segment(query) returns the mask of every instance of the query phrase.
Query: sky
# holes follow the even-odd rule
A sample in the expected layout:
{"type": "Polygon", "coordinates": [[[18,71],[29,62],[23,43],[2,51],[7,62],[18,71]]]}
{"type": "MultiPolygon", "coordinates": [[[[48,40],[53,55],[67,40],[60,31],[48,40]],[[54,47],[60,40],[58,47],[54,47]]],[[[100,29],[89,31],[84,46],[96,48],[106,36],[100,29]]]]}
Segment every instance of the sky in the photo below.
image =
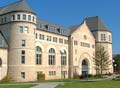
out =
{"type": "MultiPolygon", "coordinates": [[[[89,17],[95,16],[99,16],[108,29],[112,32],[113,50],[113,54],[120,54],[120,0],[25,0],[33,11],[36,13],[37,13],[38,18],[50,22],[66,27],[68,27],[72,25],[79,24],[83,21],[84,18],[89,17]]],[[[14,2],[18,1],[20,0],[0,0],[0,7],[14,2]]]]}

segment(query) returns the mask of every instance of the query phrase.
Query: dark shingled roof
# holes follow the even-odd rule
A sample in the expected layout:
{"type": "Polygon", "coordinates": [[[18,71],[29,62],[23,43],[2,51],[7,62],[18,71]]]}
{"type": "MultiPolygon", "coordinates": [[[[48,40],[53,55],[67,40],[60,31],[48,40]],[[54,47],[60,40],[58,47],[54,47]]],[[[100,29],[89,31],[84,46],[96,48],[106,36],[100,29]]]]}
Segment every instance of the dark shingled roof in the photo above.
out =
{"type": "Polygon", "coordinates": [[[105,26],[101,20],[98,16],[94,16],[96,17],[89,17],[85,19],[86,22],[88,26],[91,31],[109,31],[105,26]]]}
{"type": "Polygon", "coordinates": [[[26,3],[24,0],[20,0],[20,1],[14,3],[1,7],[0,8],[0,15],[5,14],[9,12],[18,11],[24,11],[34,13],[26,3]]]}
{"type": "Polygon", "coordinates": [[[70,27],[69,28],[69,35],[71,35],[79,26],[80,28],[80,24],[78,25],[74,25],[70,27]]]}
{"type": "MultiPolygon", "coordinates": [[[[62,35],[69,36],[69,29],[59,25],[49,22],[45,21],[46,20],[37,19],[37,24],[43,24],[44,26],[43,25],[43,30],[46,31],[58,34],[62,35]],[[60,33],[56,31],[57,32],[52,31],[48,31],[48,27],[47,29],[46,26],[50,26],[55,28],[55,30],[59,29],[67,33],[64,34],[60,33]]],[[[38,28],[39,30],[39,27],[38,28]]]]}
{"type": "Polygon", "coordinates": [[[76,25],[69,27],[70,31],[70,34],[72,34],[77,28],[81,26],[84,21],[86,21],[86,23],[91,32],[96,31],[109,31],[110,32],[105,26],[101,20],[98,16],[94,16],[96,17],[89,17],[84,19],[81,24],[76,25]]]}

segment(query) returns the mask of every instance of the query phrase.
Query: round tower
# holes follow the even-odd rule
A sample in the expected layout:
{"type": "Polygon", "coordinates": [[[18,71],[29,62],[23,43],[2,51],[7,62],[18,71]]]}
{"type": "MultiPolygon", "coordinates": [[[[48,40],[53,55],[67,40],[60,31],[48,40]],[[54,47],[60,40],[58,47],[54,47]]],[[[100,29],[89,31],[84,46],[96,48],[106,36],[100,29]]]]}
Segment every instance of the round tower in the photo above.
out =
{"type": "Polygon", "coordinates": [[[96,17],[89,17],[85,19],[89,28],[93,34],[95,38],[96,42],[96,44],[95,42],[96,46],[100,47],[100,46],[105,48],[105,49],[107,52],[109,56],[109,60],[111,61],[111,65],[109,65],[109,70],[108,70],[104,73],[108,72],[106,73],[113,73],[112,60],[112,34],[106,27],[98,16],[94,16],[96,17]]]}
{"type": "Polygon", "coordinates": [[[36,80],[35,69],[35,38],[36,20],[36,15],[29,7],[25,2],[24,0],[21,0],[17,2],[3,7],[3,10],[1,10],[1,14],[5,22],[3,22],[1,28],[2,26],[2,31],[5,36],[7,41],[8,41],[9,46],[8,53],[8,75],[11,79],[12,81],[21,82],[30,81],[34,81],[36,80]]]}
{"type": "Polygon", "coordinates": [[[109,60],[111,61],[111,65],[109,65],[109,70],[107,70],[104,74],[108,73],[106,74],[113,73],[112,59],[112,35],[110,31],[97,31],[97,36],[98,36],[96,40],[96,46],[103,47],[104,47],[107,52],[109,56],[109,60]]]}

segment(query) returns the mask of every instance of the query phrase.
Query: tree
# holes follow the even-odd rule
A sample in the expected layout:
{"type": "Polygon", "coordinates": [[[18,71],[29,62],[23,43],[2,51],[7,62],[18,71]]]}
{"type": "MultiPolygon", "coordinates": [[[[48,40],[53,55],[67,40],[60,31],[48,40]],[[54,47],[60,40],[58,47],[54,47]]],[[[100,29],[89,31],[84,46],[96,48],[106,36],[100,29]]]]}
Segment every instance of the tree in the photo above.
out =
{"type": "Polygon", "coordinates": [[[116,72],[120,73],[120,54],[116,54],[118,55],[113,56],[113,60],[114,60],[113,66],[116,64],[117,65],[115,70],[115,66],[114,68],[114,71],[118,71],[116,72]]]}
{"type": "Polygon", "coordinates": [[[95,66],[97,76],[98,75],[102,76],[103,72],[106,72],[104,71],[109,70],[109,65],[113,64],[112,63],[112,62],[113,61],[109,60],[109,56],[107,51],[106,51],[104,47],[100,46],[101,47],[96,47],[95,56],[93,59],[95,66]]]}

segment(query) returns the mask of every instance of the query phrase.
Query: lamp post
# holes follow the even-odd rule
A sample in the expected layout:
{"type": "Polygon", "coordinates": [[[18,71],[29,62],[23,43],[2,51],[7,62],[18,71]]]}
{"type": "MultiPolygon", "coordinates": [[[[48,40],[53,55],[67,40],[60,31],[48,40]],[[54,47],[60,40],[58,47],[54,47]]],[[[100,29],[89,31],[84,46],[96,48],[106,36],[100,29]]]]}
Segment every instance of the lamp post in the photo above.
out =
{"type": "Polygon", "coordinates": [[[115,69],[114,67],[115,73],[117,72],[117,67],[116,69],[117,65],[118,64],[114,64],[115,69]]]}
{"type": "Polygon", "coordinates": [[[115,73],[117,72],[116,66],[117,68],[117,64],[114,64],[115,62],[115,60],[113,60],[113,69],[114,69],[113,72],[113,79],[114,81],[116,77],[115,73]]]}
{"type": "Polygon", "coordinates": [[[61,85],[65,84],[63,82],[63,66],[61,62],[61,85]]]}

